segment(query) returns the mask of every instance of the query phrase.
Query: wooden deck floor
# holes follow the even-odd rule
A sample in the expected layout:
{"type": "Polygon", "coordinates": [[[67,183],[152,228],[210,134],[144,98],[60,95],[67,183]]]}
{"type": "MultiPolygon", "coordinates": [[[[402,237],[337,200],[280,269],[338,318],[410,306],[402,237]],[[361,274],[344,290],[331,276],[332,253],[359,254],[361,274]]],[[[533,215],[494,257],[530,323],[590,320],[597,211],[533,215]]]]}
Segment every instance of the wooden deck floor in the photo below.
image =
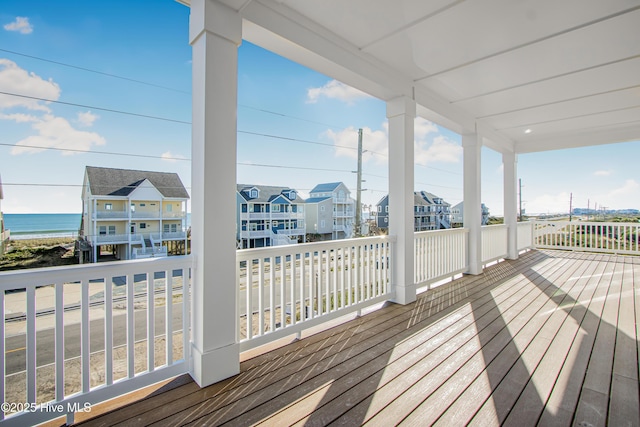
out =
{"type": "Polygon", "coordinates": [[[640,322],[640,257],[537,250],[522,255],[518,260],[502,262],[486,269],[481,276],[468,276],[420,295],[416,303],[405,306],[390,304],[375,312],[242,362],[240,375],[200,390],[188,376],[178,377],[155,390],[138,392],[125,405],[87,421],[82,425],[260,425],[271,426],[294,425],[398,425],[517,425],[640,426],[638,371],[638,326],[640,322]]]}

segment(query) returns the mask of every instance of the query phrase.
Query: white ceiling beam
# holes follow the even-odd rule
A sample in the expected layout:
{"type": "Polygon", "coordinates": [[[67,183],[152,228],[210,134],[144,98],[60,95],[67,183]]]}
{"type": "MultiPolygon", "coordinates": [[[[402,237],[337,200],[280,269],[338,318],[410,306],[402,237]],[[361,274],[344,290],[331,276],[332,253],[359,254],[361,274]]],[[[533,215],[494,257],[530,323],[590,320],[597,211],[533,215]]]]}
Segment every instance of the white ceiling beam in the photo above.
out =
{"type": "Polygon", "coordinates": [[[516,153],[529,153],[561,149],[565,149],[616,143],[636,141],[640,142],[640,121],[626,126],[605,127],[599,130],[592,130],[581,132],[575,132],[563,135],[537,139],[533,138],[526,141],[516,141],[515,148],[516,153]]]}

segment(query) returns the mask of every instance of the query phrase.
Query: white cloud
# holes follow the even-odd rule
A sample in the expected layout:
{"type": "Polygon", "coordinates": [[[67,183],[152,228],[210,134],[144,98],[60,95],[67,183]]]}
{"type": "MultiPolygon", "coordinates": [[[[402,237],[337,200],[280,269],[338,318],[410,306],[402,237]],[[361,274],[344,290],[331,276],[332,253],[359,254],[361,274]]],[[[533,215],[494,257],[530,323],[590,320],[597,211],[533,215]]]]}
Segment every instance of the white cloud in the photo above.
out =
{"type": "MultiPolygon", "coordinates": [[[[456,163],[461,160],[463,151],[461,146],[454,141],[440,134],[437,126],[428,120],[419,117],[414,120],[414,133],[415,137],[414,152],[414,160],[416,164],[425,165],[432,163],[456,163]]],[[[386,120],[379,130],[373,130],[367,127],[363,128],[363,162],[374,158],[377,163],[386,163],[388,156],[388,144],[389,136],[388,123],[386,120]]],[[[328,130],[323,134],[333,142],[336,148],[336,156],[342,156],[357,159],[357,143],[358,139],[357,130],[352,126],[339,131],[328,130]]]]}
{"type": "Polygon", "coordinates": [[[96,115],[89,111],[85,112],[81,112],[77,113],[77,121],[83,126],[87,127],[91,127],[95,121],[100,117],[96,115]]]}
{"type": "Polygon", "coordinates": [[[635,200],[637,200],[637,197],[640,196],[640,184],[633,179],[628,179],[623,186],[614,190],[609,193],[609,196],[612,197],[631,196],[631,195],[635,196],[635,200]]]}
{"type": "MultiPolygon", "coordinates": [[[[363,128],[363,162],[373,158],[378,162],[386,162],[386,156],[388,152],[388,136],[387,127],[385,122],[382,130],[373,130],[367,127],[363,128]]],[[[332,130],[328,130],[323,134],[333,142],[336,149],[336,156],[342,156],[357,159],[358,135],[358,130],[353,127],[348,128],[335,132],[332,130]]]]}
{"type": "Polygon", "coordinates": [[[0,119],[5,120],[11,120],[17,123],[21,123],[36,122],[39,120],[37,116],[32,115],[19,113],[11,114],[4,114],[0,113],[0,119]]]}
{"type": "Polygon", "coordinates": [[[344,84],[336,80],[332,80],[321,87],[307,89],[307,103],[316,103],[319,98],[323,97],[340,100],[350,105],[352,105],[356,100],[370,97],[369,95],[359,90],[344,84]]]}
{"type": "Polygon", "coordinates": [[[594,172],[594,176],[610,176],[612,172],[609,170],[599,170],[594,172]]]}
{"type": "Polygon", "coordinates": [[[8,24],[4,25],[4,29],[8,31],[14,31],[18,32],[22,34],[29,34],[33,32],[33,26],[29,23],[29,18],[25,17],[16,17],[15,21],[8,24]]]}
{"type": "Polygon", "coordinates": [[[175,162],[180,159],[186,159],[184,156],[180,155],[175,155],[170,152],[172,151],[167,151],[163,153],[162,152],[161,156],[164,161],[173,162],[175,162]]]}
{"type": "Polygon", "coordinates": [[[20,67],[14,62],[0,57],[0,91],[5,92],[19,94],[24,96],[16,96],[0,94],[0,110],[5,109],[20,107],[36,111],[42,111],[49,112],[50,110],[42,99],[57,100],[60,96],[61,91],[59,86],[50,79],[46,81],[34,73],[30,73],[20,67]]]}
{"type": "Polygon", "coordinates": [[[416,141],[415,150],[415,163],[423,165],[426,165],[430,163],[458,163],[462,157],[463,148],[454,141],[449,139],[442,135],[437,135],[431,142],[424,140],[420,141],[416,141]]]}
{"type": "MultiPolygon", "coordinates": [[[[91,147],[95,145],[103,145],[106,143],[105,139],[96,133],[76,130],[71,125],[66,119],[47,114],[40,120],[31,126],[37,133],[18,142],[12,150],[11,154],[16,155],[27,153],[36,153],[42,151],[46,148],[71,149],[71,150],[90,151],[91,147]],[[33,148],[29,146],[42,147],[44,148],[33,148]]],[[[67,155],[76,154],[76,151],[63,151],[62,154],[67,155]]]]}

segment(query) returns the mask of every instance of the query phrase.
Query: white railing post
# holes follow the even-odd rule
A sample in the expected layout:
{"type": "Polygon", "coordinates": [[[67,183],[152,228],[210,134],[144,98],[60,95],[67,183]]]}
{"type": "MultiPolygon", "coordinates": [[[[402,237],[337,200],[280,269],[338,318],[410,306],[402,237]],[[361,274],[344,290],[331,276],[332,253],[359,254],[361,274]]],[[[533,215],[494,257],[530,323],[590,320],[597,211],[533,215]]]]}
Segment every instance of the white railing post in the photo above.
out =
{"type": "Polygon", "coordinates": [[[504,223],[508,228],[507,233],[507,259],[518,259],[518,233],[517,208],[518,204],[517,197],[517,155],[513,152],[502,154],[503,168],[503,172],[504,212],[504,223]]]}
{"type": "Polygon", "coordinates": [[[237,81],[238,47],[242,40],[242,19],[240,14],[226,5],[214,0],[191,0],[189,39],[192,49],[192,70],[194,91],[192,97],[192,250],[196,263],[193,274],[192,346],[191,351],[193,363],[191,375],[200,386],[205,386],[239,373],[239,347],[236,341],[236,329],[237,317],[235,300],[236,222],[237,81]],[[215,211],[215,222],[206,214],[215,211]]]}
{"type": "Polygon", "coordinates": [[[413,224],[414,218],[414,121],[416,113],[416,105],[414,101],[406,97],[400,97],[387,102],[387,115],[389,127],[389,235],[397,237],[394,274],[392,282],[394,301],[400,304],[408,304],[416,300],[416,286],[414,280],[414,228],[413,224]]]}
{"type": "Polygon", "coordinates": [[[464,227],[469,230],[468,245],[468,250],[469,274],[480,274],[482,270],[482,236],[481,223],[482,219],[481,200],[481,160],[482,138],[478,133],[462,135],[464,174],[464,227]]]}

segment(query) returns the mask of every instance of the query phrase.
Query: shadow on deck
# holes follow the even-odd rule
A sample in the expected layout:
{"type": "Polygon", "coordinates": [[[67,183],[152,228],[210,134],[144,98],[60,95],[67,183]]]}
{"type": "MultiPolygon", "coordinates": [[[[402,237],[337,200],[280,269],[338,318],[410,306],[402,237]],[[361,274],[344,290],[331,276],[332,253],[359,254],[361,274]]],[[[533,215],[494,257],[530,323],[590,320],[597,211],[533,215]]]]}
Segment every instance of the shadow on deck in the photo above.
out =
{"type": "Polygon", "coordinates": [[[242,362],[240,375],[201,389],[186,375],[97,406],[91,414],[78,414],[76,418],[92,416],[81,425],[133,424],[138,425],[312,425],[486,425],[640,425],[638,374],[638,327],[640,316],[640,284],[633,281],[640,276],[640,257],[537,250],[523,254],[518,260],[502,262],[487,268],[482,275],[464,277],[419,295],[417,302],[406,306],[387,304],[379,310],[242,362]]]}

